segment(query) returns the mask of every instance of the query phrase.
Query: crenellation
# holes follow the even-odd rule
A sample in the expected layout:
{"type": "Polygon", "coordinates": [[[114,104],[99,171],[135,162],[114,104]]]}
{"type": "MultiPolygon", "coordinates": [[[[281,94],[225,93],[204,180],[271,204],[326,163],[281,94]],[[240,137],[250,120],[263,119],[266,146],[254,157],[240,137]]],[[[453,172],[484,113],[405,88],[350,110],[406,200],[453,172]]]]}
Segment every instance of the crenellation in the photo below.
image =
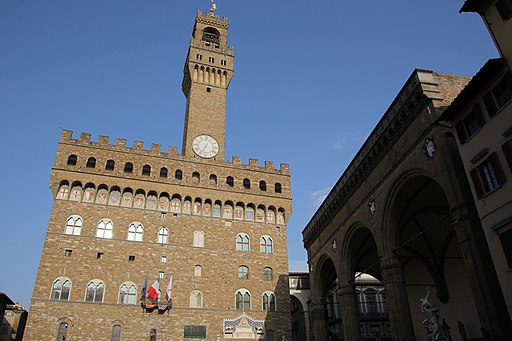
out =
{"type": "Polygon", "coordinates": [[[80,140],[78,140],[82,143],[86,143],[85,144],[92,142],[89,140],[91,139],[91,135],[90,133],[86,133],[82,132],[80,135],[80,140]]]}
{"type": "Polygon", "coordinates": [[[170,157],[174,157],[178,156],[178,151],[177,147],[173,146],[169,146],[168,149],[167,155],[170,157]]]}
{"type": "Polygon", "coordinates": [[[126,147],[126,139],[122,138],[117,138],[116,141],[116,146],[119,147],[126,147]]]}
{"type": "Polygon", "coordinates": [[[107,145],[108,145],[109,141],[109,137],[107,136],[100,135],[98,139],[98,145],[102,146],[107,145]]]}
{"type": "Polygon", "coordinates": [[[136,150],[143,150],[144,144],[144,142],[140,141],[134,141],[133,149],[136,150]]]}
{"type": "MultiPolygon", "coordinates": [[[[91,134],[82,132],[79,139],[73,139],[73,131],[69,130],[63,130],[61,136],[61,142],[82,144],[94,147],[100,147],[103,149],[110,149],[114,151],[133,152],[140,154],[142,151],[144,154],[167,158],[182,160],[186,162],[182,155],[178,153],[178,148],[175,146],[169,146],[166,153],[161,151],[161,144],[153,143],[150,150],[144,150],[144,142],[135,140],[132,147],[126,146],[127,139],[121,138],[116,138],[116,145],[109,144],[110,137],[108,136],[99,135],[98,142],[94,142],[91,140],[92,136],[91,134]]],[[[227,167],[234,167],[258,171],[263,171],[272,173],[276,173],[284,175],[289,175],[289,165],[282,163],[279,169],[275,169],[275,163],[271,161],[265,161],[265,166],[261,167],[259,164],[259,160],[250,158],[248,164],[242,163],[242,158],[239,156],[232,156],[231,161],[220,161],[221,165],[222,163],[227,167]]],[[[208,160],[207,163],[219,163],[218,161],[208,160]]],[[[200,162],[204,162],[202,159],[200,162]]]]}
{"type": "Polygon", "coordinates": [[[63,129],[61,135],[61,141],[66,140],[71,140],[72,138],[73,131],[69,130],[67,130],[63,129]]]}
{"type": "Polygon", "coordinates": [[[258,159],[249,159],[249,166],[257,168],[259,167],[258,163],[258,159]]]}
{"type": "Polygon", "coordinates": [[[161,154],[161,146],[162,145],[158,144],[153,143],[151,148],[151,152],[154,154],[158,155],[161,154]]]}
{"type": "Polygon", "coordinates": [[[212,12],[204,13],[200,10],[198,10],[197,16],[201,18],[203,18],[207,20],[205,21],[209,23],[212,21],[210,20],[215,20],[216,23],[220,25],[225,25],[226,29],[227,27],[228,21],[228,17],[223,17],[216,15],[212,12]]]}
{"type": "Polygon", "coordinates": [[[284,174],[290,174],[289,164],[281,163],[280,166],[280,171],[284,174]]]}

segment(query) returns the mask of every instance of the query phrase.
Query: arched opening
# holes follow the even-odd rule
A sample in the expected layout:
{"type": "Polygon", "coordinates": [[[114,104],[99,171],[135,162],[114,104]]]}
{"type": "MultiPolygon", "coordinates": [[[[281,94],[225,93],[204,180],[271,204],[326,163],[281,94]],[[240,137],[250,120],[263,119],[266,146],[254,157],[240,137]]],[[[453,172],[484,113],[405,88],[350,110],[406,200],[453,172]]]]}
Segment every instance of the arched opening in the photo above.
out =
{"type": "Polygon", "coordinates": [[[115,166],[115,161],[111,159],[109,159],[108,161],[107,159],[105,166],[105,170],[109,171],[113,171],[115,166]]]}
{"type": "MultiPolygon", "coordinates": [[[[343,296],[345,308],[354,312],[351,314],[344,314],[345,321],[350,327],[358,326],[360,330],[348,329],[344,332],[348,335],[359,333],[362,339],[375,340],[391,340],[390,325],[388,315],[380,308],[385,305],[380,292],[384,293],[384,287],[380,280],[382,278],[380,268],[380,259],[375,239],[370,228],[355,225],[349,233],[342,251],[343,269],[348,273],[351,286],[343,296]]],[[[331,243],[333,248],[337,248],[336,239],[332,239],[331,243]]]]}
{"type": "Polygon", "coordinates": [[[301,301],[294,295],[290,295],[291,316],[292,332],[292,340],[297,341],[307,341],[306,317],[304,312],[305,310],[303,306],[301,301]]]}
{"type": "Polygon", "coordinates": [[[322,304],[326,314],[325,326],[322,329],[326,330],[327,340],[343,340],[343,333],[341,315],[338,279],[335,267],[331,259],[328,258],[323,261],[319,270],[319,276],[318,278],[319,282],[317,287],[319,291],[318,291],[320,303],[322,304]]]}
{"type": "Polygon", "coordinates": [[[202,39],[205,43],[207,47],[212,45],[218,48],[220,45],[220,32],[216,29],[212,27],[207,27],[203,30],[202,39]]]}
{"type": "Polygon", "coordinates": [[[392,229],[390,237],[397,243],[392,251],[399,259],[402,267],[414,332],[418,341],[427,340],[423,320],[429,316],[421,310],[420,299],[428,299],[429,303],[440,309],[437,314],[439,325],[435,328],[440,328],[443,320],[452,329],[458,326],[458,320],[464,325],[468,338],[477,338],[482,336],[479,317],[465,265],[452,223],[451,209],[444,191],[438,183],[426,176],[415,176],[402,184],[395,196],[391,213],[392,229]]]}

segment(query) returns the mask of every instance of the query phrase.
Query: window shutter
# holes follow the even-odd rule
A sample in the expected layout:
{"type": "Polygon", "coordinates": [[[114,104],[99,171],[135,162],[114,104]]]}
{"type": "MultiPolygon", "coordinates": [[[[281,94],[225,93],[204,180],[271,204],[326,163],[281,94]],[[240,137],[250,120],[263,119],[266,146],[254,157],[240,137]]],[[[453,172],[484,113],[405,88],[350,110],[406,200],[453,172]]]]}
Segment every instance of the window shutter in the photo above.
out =
{"type": "Polygon", "coordinates": [[[508,0],[500,0],[496,2],[496,7],[499,13],[503,20],[506,20],[512,17],[512,3],[508,0]]]}
{"type": "Polygon", "coordinates": [[[476,103],[473,108],[472,113],[473,114],[474,114],[475,119],[478,123],[480,128],[481,127],[484,126],[485,122],[485,120],[482,113],[481,107],[479,103],[476,103]]]}
{"type": "Polygon", "coordinates": [[[479,199],[484,195],[484,192],[479,173],[478,169],[475,166],[475,168],[471,170],[470,174],[473,182],[476,194],[479,199]]]}
{"type": "Polygon", "coordinates": [[[506,159],[510,169],[512,172],[512,143],[511,141],[507,141],[502,147],[502,149],[504,153],[506,159]]]}
{"type": "Polygon", "coordinates": [[[498,157],[496,153],[492,153],[489,157],[489,161],[490,161],[494,171],[497,180],[499,185],[503,184],[506,180],[505,176],[498,157]]]}
{"type": "Polygon", "coordinates": [[[455,125],[455,127],[460,143],[463,144],[465,143],[467,139],[467,135],[463,125],[463,122],[461,121],[455,125]]]}
{"type": "Polygon", "coordinates": [[[491,92],[487,92],[483,97],[483,99],[488,115],[491,117],[495,115],[497,111],[497,108],[492,95],[491,92]]]}
{"type": "Polygon", "coordinates": [[[499,237],[507,262],[508,267],[512,269],[512,229],[510,229],[500,234],[499,237]]]}

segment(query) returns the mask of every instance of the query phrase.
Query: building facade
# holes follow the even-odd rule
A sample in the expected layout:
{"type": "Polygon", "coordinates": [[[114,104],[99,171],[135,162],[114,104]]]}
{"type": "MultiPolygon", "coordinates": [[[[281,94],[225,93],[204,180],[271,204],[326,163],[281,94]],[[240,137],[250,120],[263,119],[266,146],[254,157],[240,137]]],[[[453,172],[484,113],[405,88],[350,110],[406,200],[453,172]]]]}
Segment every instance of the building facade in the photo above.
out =
{"type": "Polygon", "coordinates": [[[182,87],[187,100],[182,154],[174,146],[162,153],[160,145],[154,144],[147,150],[141,141],[128,148],[125,139],[119,138],[111,145],[107,136],[101,136],[93,143],[90,134],[83,133],[76,140],[67,129],[62,133],[50,181],[54,201],[31,303],[26,340],[180,340],[189,338],[215,340],[228,339],[279,340],[291,338],[286,227],[291,211],[290,173],[287,163],[275,169],[273,162],[266,161],[262,168],[254,158],[244,165],[237,155],[229,162],[224,160],[226,94],[233,72],[233,49],[227,46],[228,20],[217,15],[212,9],[209,13],[198,12],[186,61],[182,87]]]}
{"type": "Polygon", "coordinates": [[[0,291],[0,315],[1,319],[0,330],[0,341],[19,341],[23,340],[24,332],[28,313],[22,305],[14,302],[4,293],[0,291]]]}
{"type": "Polygon", "coordinates": [[[502,58],[490,59],[473,78],[444,114],[442,118],[455,128],[457,145],[472,192],[485,235],[493,260],[495,269],[506,299],[509,315],[512,316],[512,150],[512,75],[511,70],[512,58],[512,2],[508,0],[501,1],[467,1],[461,11],[470,11],[479,13],[487,27],[502,58]]]}
{"type": "Polygon", "coordinates": [[[438,120],[471,78],[421,70],[415,70],[361,148],[303,231],[304,244],[307,250],[310,269],[312,327],[315,340],[362,340],[365,334],[360,327],[360,310],[355,281],[358,272],[367,273],[380,281],[384,287],[392,340],[466,339],[511,340],[512,326],[503,294],[459,154],[455,134],[448,124],[438,120]],[[331,319],[329,312],[339,309],[340,319],[331,319]]]}
{"type": "MultiPolygon", "coordinates": [[[[355,293],[360,314],[359,321],[362,340],[367,340],[390,341],[392,336],[387,311],[387,307],[385,289],[382,284],[375,278],[367,274],[361,273],[357,273],[355,279],[355,293]]],[[[311,291],[309,277],[309,273],[295,272],[289,273],[290,283],[290,287],[292,326],[292,341],[310,341],[314,340],[311,325],[312,325],[311,318],[309,311],[311,303],[311,291]]],[[[336,291],[335,284],[326,296],[326,305],[329,309],[327,312],[328,327],[327,334],[328,340],[334,339],[335,335],[339,333],[336,329],[340,326],[341,314],[339,298],[336,291]]]]}

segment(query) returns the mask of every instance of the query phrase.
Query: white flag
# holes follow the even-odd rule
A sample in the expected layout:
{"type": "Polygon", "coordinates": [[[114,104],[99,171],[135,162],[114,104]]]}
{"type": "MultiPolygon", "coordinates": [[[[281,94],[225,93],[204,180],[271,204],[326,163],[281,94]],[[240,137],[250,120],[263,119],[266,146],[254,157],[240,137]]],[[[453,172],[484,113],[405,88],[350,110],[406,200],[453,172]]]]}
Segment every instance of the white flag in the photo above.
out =
{"type": "Polygon", "coordinates": [[[172,287],[172,275],[171,275],[168,286],[167,285],[166,292],[166,299],[169,301],[171,299],[172,287]]]}

